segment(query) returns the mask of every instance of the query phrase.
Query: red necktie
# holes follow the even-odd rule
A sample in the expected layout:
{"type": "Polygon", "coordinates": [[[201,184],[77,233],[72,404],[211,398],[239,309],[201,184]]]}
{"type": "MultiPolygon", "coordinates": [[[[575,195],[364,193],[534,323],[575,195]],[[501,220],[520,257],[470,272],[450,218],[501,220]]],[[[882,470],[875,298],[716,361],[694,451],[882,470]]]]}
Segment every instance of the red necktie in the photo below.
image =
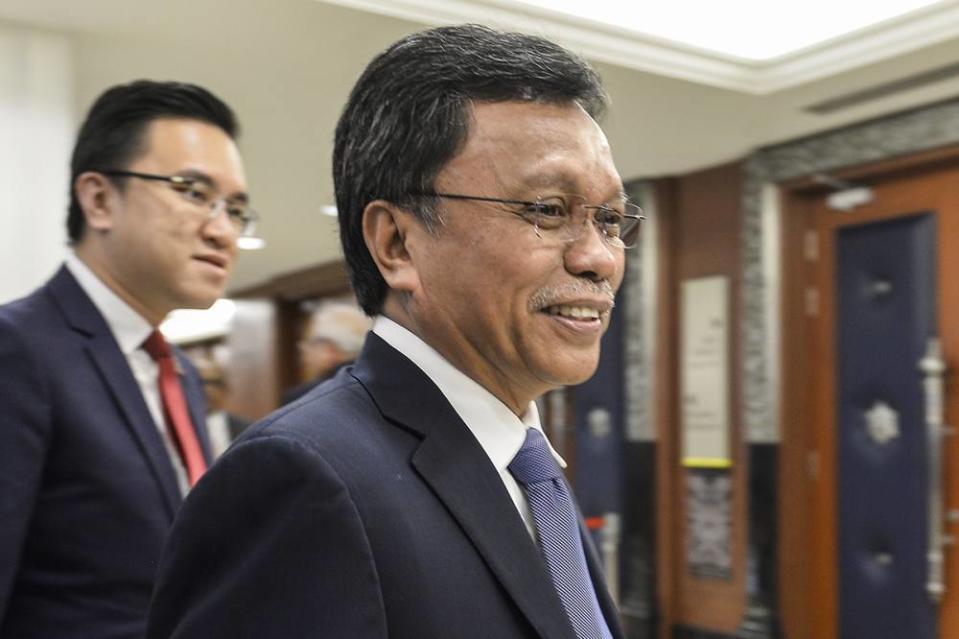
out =
{"type": "Polygon", "coordinates": [[[174,358],[169,346],[159,331],[154,329],[142,346],[159,366],[159,388],[168,429],[176,444],[187,471],[190,487],[194,486],[206,469],[206,463],[194,428],[176,369],[174,358]]]}

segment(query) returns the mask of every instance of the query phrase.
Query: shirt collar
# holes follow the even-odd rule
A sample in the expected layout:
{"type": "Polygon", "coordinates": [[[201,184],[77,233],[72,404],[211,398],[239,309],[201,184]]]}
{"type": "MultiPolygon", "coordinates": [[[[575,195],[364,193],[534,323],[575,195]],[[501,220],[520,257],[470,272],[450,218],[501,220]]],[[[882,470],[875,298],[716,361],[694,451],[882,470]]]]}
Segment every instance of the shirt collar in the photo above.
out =
{"type": "Polygon", "coordinates": [[[65,264],[67,268],[104,318],[124,355],[128,355],[140,348],[153,329],[152,325],[125,302],[112,290],[73,252],[66,257],[65,264]]]}
{"type": "MultiPolygon", "coordinates": [[[[504,472],[523,444],[527,428],[534,428],[542,432],[539,413],[535,402],[530,402],[521,419],[489,391],[451,364],[433,348],[416,335],[387,317],[381,315],[376,317],[372,331],[407,357],[431,379],[450,403],[455,411],[471,431],[498,471],[504,472]]],[[[550,444],[550,450],[559,465],[565,469],[566,463],[550,444]]]]}

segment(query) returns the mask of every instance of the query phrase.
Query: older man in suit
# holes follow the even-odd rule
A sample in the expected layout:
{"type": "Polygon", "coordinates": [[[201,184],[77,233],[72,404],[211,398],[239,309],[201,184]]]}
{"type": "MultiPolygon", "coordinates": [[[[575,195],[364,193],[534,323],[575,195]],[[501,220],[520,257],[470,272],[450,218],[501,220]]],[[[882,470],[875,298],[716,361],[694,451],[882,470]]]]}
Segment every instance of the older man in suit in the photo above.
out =
{"type": "Polygon", "coordinates": [[[356,298],[376,323],[357,362],[311,394],[249,429],[201,482],[178,516],[163,561],[148,629],[149,638],[306,637],[423,638],[622,637],[622,630],[558,458],[543,436],[534,399],[549,389],[586,380],[597,367],[600,344],[624,270],[624,250],[636,242],[639,209],[627,201],[605,137],[594,119],[606,102],[597,74],[581,59],[542,38],[459,25],[404,37],[373,60],[357,83],[337,127],[333,167],[342,241],[356,298]]]}
{"type": "Polygon", "coordinates": [[[195,85],[139,81],[109,89],[96,100],[83,124],[73,153],[71,195],[67,226],[73,250],[54,278],[27,297],[0,307],[0,638],[142,637],[157,564],[165,537],[184,496],[210,462],[201,385],[190,363],[165,342],[157,327],[171,309],[208,307],[222,294],[236,254],[237,239],[251,221],[242,166],[234,138],[238,127],[230,108],[206,90],[195,85]]]}

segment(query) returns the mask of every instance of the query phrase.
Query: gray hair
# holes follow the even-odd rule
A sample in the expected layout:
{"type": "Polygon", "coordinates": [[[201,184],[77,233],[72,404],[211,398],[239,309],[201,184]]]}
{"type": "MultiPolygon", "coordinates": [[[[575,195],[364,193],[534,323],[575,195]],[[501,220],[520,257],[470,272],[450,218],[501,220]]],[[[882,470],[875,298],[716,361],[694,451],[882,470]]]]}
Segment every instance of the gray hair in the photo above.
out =
{"type": "Polygon", "coordinates": [[[323,302],[312,315],[312,323],[309,335],[309,340],[327,340],[346,353],[355,355],[361,350],[367,333],[372,328],[372,320],[363,313],[358,307],[342,302],[323,302]]]}

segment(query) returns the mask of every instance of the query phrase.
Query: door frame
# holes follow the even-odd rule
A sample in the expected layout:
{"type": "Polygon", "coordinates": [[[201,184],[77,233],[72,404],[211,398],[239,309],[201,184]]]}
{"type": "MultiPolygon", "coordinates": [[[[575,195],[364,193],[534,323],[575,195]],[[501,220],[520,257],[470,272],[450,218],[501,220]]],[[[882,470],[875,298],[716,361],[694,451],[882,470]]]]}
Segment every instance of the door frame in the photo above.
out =
{"type": "MultiPolygon", "coordinates": [[[[781,362],[779,371],[781,407],[780,523],[779,560],[781,613],[785,635],[795,639],[838,639],[837,515],[835,505],[836,465],[827,461],[835,458],[836,444],[834,434],[827,426],[835,416],[820,414],[831,406],[828,395],[835,387],[835,368],[814,367],[814,363],[834,353],[833,343],[821,343],[808,318],[806,305],[817,304],[821,322],[832,322],[835,309],[825,293],[817,300],[810,299],[807,290],[814,287],[824,291],[823,282],[812,281],[816,275],[834,272],[831,238],[808,239],[814,202],[830,191],[811,176],[780,183],[781,239],[781,362]],[[811,259],[819,260],[820,266],[814,268],[811,259]],[[810,429],[808,423],[818,424],[810,429]]],[[[959,168],[959,144],[938,149],[829,172],[831,176],[858,184],[905,178],[949,167],[959,168]]],[[[957,437],[947,443],[946,454],[957,458],[957,437]]],[[[957,494],[957,473],[953,473],[946,490],[957,494]]],[[[889,219],[889,215],[861,216],[856,222],[889,219]]],[[[955,556],[949,563],[956,565],[955,556]]]]}

